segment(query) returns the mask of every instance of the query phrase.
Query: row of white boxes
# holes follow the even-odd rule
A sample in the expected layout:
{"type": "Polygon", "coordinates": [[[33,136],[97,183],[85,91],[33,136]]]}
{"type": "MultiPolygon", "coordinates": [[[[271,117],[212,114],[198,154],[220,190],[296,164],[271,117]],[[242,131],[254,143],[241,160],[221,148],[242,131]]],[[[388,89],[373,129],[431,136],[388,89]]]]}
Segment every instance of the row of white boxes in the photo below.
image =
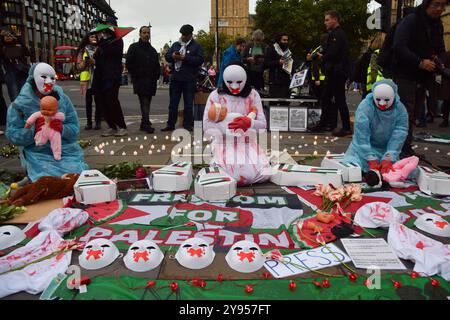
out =
{"type": "MultiPolygon", "coordinates": [[[[357,164],[343,162],[343,154],[326,156],[321,163],[322,167],[317,167],[289,164],[278,164],[273,167],[271,181],[275,184],[282,186],[314,185],[318,184],[331,185],[338,187],[347,182],[361,182],[362,178],[361,169],[357,164]]],[[[237,182],[220,167],[214,166],[201,169],[194,181],[195,194],[200,198],[206,201],[215,201],[228,200],[236,194],[237,182]]],[[[116,199],[116,184],[97,170],[87,170],[82,172],[74,187],[75,196],[78,202],[88,204],[111,201],[116,199]]],[[[192,183],[193,170],[191,162],[178,162],[153,171],[153,190],[157,192],[176,192],[189,190],[192,183]]],[[[417,181],[420,190],[428,194],[445,195],[450,195],[450,175],[420,165],[417,181]]]]}

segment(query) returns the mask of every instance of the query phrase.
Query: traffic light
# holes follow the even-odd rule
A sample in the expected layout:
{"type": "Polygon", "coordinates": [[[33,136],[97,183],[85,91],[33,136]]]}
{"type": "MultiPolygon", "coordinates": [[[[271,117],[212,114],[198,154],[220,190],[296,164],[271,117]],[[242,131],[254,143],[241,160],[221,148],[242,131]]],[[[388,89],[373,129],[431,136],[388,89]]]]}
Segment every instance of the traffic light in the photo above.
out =
{"type": "Polygon", "coordinates": [[[388,32],[391,26],[392,6],[392,0],[374,0],[378,3],[381,4],[380,13],[381,26],[381,30],[385,32],[388,32]]]}

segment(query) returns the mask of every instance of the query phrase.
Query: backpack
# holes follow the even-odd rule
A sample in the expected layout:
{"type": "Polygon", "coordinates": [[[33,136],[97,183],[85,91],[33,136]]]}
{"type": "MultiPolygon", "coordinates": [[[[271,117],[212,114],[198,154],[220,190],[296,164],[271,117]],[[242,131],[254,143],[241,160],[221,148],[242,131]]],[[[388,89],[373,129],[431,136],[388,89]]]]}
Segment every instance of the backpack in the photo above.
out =
{"type": "Polygon", "coordinates": [[[394,52],[393,48],[395,33],[395,31],[399,23],[398,22],[392,26],[388,32],[387,37],[386,35],[385,41],[380,51],[379,55],[377,59],[377,64],[383,68],[383,72],[386,77],[392,77],[392,68],[394,57],[394,52]]]}
{"type": "Polygon", "coordinates": [[[367,70],[369,66],[370,60],[370,58],[372,54],[372,50],[368,49],[355,63],[350,79],[355,82],[358,83],[365,83],[367,80],[367,70]]]}

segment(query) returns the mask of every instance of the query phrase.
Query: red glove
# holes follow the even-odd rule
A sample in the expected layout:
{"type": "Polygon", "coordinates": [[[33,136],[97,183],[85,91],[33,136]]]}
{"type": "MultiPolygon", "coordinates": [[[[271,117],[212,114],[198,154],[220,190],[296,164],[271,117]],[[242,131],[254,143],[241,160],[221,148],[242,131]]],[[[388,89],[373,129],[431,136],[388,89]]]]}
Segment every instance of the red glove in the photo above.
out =
{"type": "Polygon", "coordinates": [[[248,130],[251,126],[251,120],[249,117],[245,116],[235,118],[230,124],[229,122],[228,128],[233,130],[242,129],[244,132],[248,130]]]}
{"type": "Polygon", "coordinates": [[[41,131],[43,126],[45,123],[45,118],[43,117],[39,117],[35,122],[35,132],[34,134],[38,133],[37,132],[41,131]]]}
{"type": "Polygon", "coordinates": [[[371,160],[369,161],[368,162],[369,168],[372,170],[378,170],[376,171],[380,170],[380,165],[377,160],[371,160]]]}
{"type": "Polygon", "coordinates": [[[382,160],[381,164],[380,165],[380,171],[382,174],[390,172],[391,170],[394,171],[392,162],[389,160],[382,160]]]}
{"type": "Polygon", "coordinates": [[[62,129],[63,129],[62,125],[62,121],[57,119],[54,119],[50,121],[49,126],[51,128],[54,130],[59,132],[62,133],[62,129]]]}

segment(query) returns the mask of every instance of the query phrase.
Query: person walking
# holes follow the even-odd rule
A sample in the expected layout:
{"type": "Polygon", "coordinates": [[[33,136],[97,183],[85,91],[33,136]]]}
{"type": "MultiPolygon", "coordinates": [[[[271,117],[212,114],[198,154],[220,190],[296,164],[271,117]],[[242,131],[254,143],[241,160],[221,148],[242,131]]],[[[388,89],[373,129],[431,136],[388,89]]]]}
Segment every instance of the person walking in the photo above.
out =
{"type": "Polygon", "coordinates": [[[268,45],[264,43],[264,34],[262,30],[258,29],[253,32],[252,37],[252,41],[245,49],[243,55],[243,59],[247,66],[249,77],[249,82],[251,86],[257,90],[264,90],[264,65],[265,53],[267,49],[268,45]]]}
{"type": "Polygon", "coordinates": [[[417,118],[420,114],[420,109],[425,107],[426,91],[429,85],[435,81],[436,73],[438,65],[445,61],[444,31],[441,17],[449,3],[449,0],[425,0],[416,9],[413,13],[405,17],[396,27],[393,44],[394,59],[393,64],[394,79],[398,86],[400,98],[405,105],[408,112],[409,120],[409,127],[408,136],[403,147],[401,158],[417,155],[412,148],[413,136],[413,129],[417,118]]]}
{"type": "Polygon", "coordinates": [[[242,63],[242,53],[246,46],[246,41],[244,38],[238,37],[233,44],[226,49],[223,54],[222,60],[220,66],[220,70],[217,84],[219,88],[222,84],[223,74],[225,68],[232,62],[237,62],[242,63]]]}
{"type": "MultiPolygon", "coordinates": [[[[93,93],[96,106],[101,108],[109,128],[101,134],[105,137],[114,135],[117,136],[124,136],[128,134],[127,129],[118,95],[121,84],[123,67],[122,62],[123,48],[124,44],[122,39],[116,39],[115,34],[112,30],[106,29],[100,35],[100,40],[94,55],[96,66],[93,83],[93,93]]],[[[108,23],[115,24],[114,19],[110,18],[108,23]]]]}
{"type": "Polygon", "coordinates": [[[11,102],[15,100],[26,81],[30,67],[29,62],[30,53],[27,47],[19,42],[17,37],[11,30],[2,30],[2,46],[0,52],[0,60],[2,62],[5,72],[5,82],[8,90],[8,94],[11,102]]]}
{"type": "Polygon", "coordinates": [[[134,92],[139,98],[142,119],[141,119],[140,130],[149,133],[154,133],[154,129],[150,120],[150,109],[152,98],[156,93],[157,87],[157,83],[161,73],[161,67],[159,61],[159,56],[156,50],[150,43],[150,27],[146,26],[140,27],[139,34],[140,38],[138,42],[134,43],[129,47],[126,58],[126,66],[131,76],[134,92]]]}
{"type": "MultiPolygon", "coordinates": [[[[80,45],[77,51],[77,68],[80,72],[80,92],[82,96],[85,96],[85,103],[87,122],[84,130],[90,130],[93,128],[92,123],[93,96],[92,87],[92,82],[93,82],[95,66],[94,53],[97,47],[98,39],[96,34],[87,34],[80,44],[80,45]]],[[[100,107],[97,105],[95,109],[95,130],[101,130],[101,123],[102,113],[100,107]]]]}
{"type": "Polygon", "coordinates": [[[194,28],[188,24],[180,28],[181,37],[178,41],[174,43],[165,56],[166,61],[173,64],[169,88],[170,101],[169,108],[169,116],[166,127],[161,131],[174,131],[178,116],[178,107],[182,94],[184,102],[184,114],[183,127],[189,131],[193,131],[193,105],[196,88],[196,83],[199,69],[204,61],[204,49],[193,38],[193,34],[194,28]]]}
{"type": "Polygon", "coordinates": [[[324,131],[332,130],[337,127],[337,114],[339,109],[342,124],[342,129],[333,133],[334,136],[343,137],[352,135],[349,111],[346,100],[346,81],[350,74],[350,64],[349,47],[346,35],[344,31],[341,27],[341,16],[339,12],[335,11],[327,11],[324,15],[324,23],[329,35],[323,54],[318,53],[319,59],[321,59],[324,73],[326,78],[322,101],[322,112],[320,124],[324,131]],[[334,98],[335,103],[331,103],[334,98]]]}
{"type": "Polygon", "coordinates": [[[268,47],[265,57],[265,66],[269,68],[269,94],[271,98],[284,98],[286,99],[290,97],[290,87],[292,69],[293,63],[292,54],[289,48],[289,36],[285,33],[279,33],[276,37],[274,44],[268,47]]]}

